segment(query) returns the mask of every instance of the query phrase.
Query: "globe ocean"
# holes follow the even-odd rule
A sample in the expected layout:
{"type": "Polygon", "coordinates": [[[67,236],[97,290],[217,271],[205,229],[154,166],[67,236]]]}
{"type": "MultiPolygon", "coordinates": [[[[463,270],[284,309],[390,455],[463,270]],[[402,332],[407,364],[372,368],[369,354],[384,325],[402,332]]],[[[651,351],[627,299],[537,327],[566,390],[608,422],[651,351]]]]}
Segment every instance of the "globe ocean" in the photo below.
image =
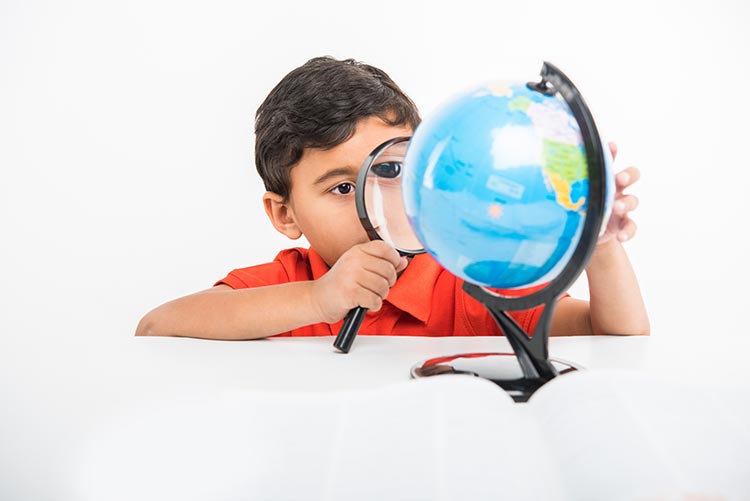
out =
{"type": "MultiPolygon", "coordinates": [[[[418,127],[410,142],[404,163],[403,196],[406,211],[415,233],[427,250],[441,265],[460,278],[477,285],[504,289],[524,287],[548,281],[557,276],[571,258],[580,238],[588,204],[588,169],[580,129],[566,102],[557,94],[550,96],[528,88],[524,83],[493,82],[473,89],[450,100],[418,127]]],[[[612,175],[607,174],[608,205],[613,197],[612,175]]],[[[606,169],[611,173],[609,150],[604,147],[606,169]]]]}

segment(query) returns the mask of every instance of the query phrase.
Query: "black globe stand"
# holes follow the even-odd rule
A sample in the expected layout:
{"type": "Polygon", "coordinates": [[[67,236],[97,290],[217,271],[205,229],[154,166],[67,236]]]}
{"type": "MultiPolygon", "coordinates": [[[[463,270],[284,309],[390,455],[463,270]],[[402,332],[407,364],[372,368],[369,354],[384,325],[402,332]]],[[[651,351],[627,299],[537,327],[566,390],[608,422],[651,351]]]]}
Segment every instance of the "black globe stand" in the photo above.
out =
{"type": "Polygon", "coordinates": [[[549,326],[557,297],[552,298],[545,305],[541,316],[532,335],[528,335],[506,311],[508,307],[501,297],[473,284],[465,283],[463,288],[469,295],[483,304],[501,328],[514,352],[525,377],[534,380],[539,379],[547,381],[557,376],[558,372],[549,360],[548,351],[548,340],[549,326]]]}
{"type": "Polygon", "coordinates": [[[543,288],[526,296],[514,297],[503,296],[475,284],[463,283],[464,291],[485,306],[504,333],[515,353],[474,353],[437,358],[425,361],[412,367],[411,374],[415,378],[449,374],[466,374],[485,378],[503,387],[516,402],[526,402],[532,394],[547,382],[561,374],[580,369],[575,364],[557,359],[550,359],[548,349],[549,331],[552,315],[559,298],[578,278],[593,254],[605,216],[606,180],[606,168],[602,143],[591,113],[576,87],[560,70],[546,61],[540,73],[542,81],[527,83],[528,88],[549,96],[559,93],[569,106],[579,126],[585,150],[589,181],[588,207],[581,236],[571,258],[562,271],[543,288]],[[541,305],[545,306],[533,333],[527,334],[507,312],[529,309],[541,305]],[[505,365],[506,370],[501,370],[500,365],[505,365]]]}

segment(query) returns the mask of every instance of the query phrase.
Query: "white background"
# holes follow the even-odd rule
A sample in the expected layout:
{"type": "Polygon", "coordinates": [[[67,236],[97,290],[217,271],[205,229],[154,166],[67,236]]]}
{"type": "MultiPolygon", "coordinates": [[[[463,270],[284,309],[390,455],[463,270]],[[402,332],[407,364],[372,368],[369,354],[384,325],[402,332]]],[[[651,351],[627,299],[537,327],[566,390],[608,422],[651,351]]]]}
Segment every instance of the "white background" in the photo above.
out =
{"type": "Polygon", "coordinates": [[[0,7],[0,191],[1,350],[63,348],[68,356],[97,356],[87,348],[92,337],[108,339],[131,335],[141,315],[164,301],[208,287],[232,268],[264,262],[292,243],[274,231],[261,209],[262,185],[253,164],[253,115],[266,94],[288,71],[315,56],[353,57],[382,67],[411,95],[426,116],[446,96],[476,82],[492,78],[534,79],[544,59],[557,64],[574,80],[595,112],[603,133],[621,146],[620,168],[633,163],[644,174],[634,191],[642,201],[635,217],[640,231],[627,246],[640,279],[656,336],[745,335],[741,299],[747,278],[747,219],[749,79],[748,61],[750,9],[742,2],[569,2],[391,1],[357,4],[347,1],[279,3],[143,1],[125,2],[2,0],[0,7]]]}
{"type": "Polygon", "coordinates": [[[656,336],[744,336],[743,296],[748,276],[745,258],[750,252],[747,218],[749,88],[747,6],[738,0],[719,2],[553,2],[382,2],[357,6],[347,1],[276,3],[258,7],[246,2],[73,2],[3,0],[0,4],[0,326],[0,355],[61,349],[75,360],[97,356],[89,341],[131,336],[141,315],[162,302],[209,286],[231,269],[267,261],[292,243],[274,231],[263,212],[260,198],[264,188],[253,166],[253,115],[266,94],[288,71],[317,55],[352,57],[383,67],[419,105],[425,116],[444,98],[472,83],[492,78],[534,79],[544,59],[559,65],[575,81],[596,114],[603,133],[620,145],[619,167],[636,164],[644,174],[634,191],[641,198],[638,235],[627,246],[641,283],[656,336]]]}
{"type": "MultiPolygon", "coordinates": [[[[745,304],[750,248],[747,218],[750,69],[748,63],[750,9],[745,1],[583,1],[377,1],[270,2],[137,0],[128,2],[0,0],[0,388],[3,396],[28,394],[35,387],[37,398],[50,398],[61,375],[74,367],[95,379],[103,356],[132,334],[141,315],[164,301],[209,287],[231,269],[267,261],[292,243],[274,231],[261,209],[263,188],[253,164],[253,115],[263,98],[287,72],[315,56],[351,57],[382,67],[413,98],[426,116],[443,98],[471,84],[493,78],[535,80],[543,60],[555,63],[573,79],[594,111],[603,133],[620,146],[619,168],[636,164],[644,175],[634,190],[642,202],[635,216],[640,231],[627,246],[650,312],[653,335],[674,340],[676,351],[683,336],[705,336],[705,340],[747,335],[745,304]]],[[[585,287],[578,285],[573,292],[585,296],[585,287]]]]}

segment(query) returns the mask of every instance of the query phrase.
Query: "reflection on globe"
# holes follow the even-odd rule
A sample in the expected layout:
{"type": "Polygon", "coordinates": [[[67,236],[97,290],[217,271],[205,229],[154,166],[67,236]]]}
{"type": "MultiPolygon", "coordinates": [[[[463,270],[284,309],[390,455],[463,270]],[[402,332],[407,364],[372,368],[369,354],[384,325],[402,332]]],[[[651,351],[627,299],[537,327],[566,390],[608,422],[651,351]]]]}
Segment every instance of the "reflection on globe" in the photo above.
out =
{"type": "MultiPolygon", "coordinates": [[[[529,89],[525,83],[497,82],[478,87],[451,100],[419,126],[410,142],[405,160],[403,190],[405,207],[412,226],[426,249],[441,265],[460,278],[477,285],[504,289],[524,287],[548,281],[558,275],[569,261],[580,239],[588,205],[588,169],[580,129],[566,102],[557,94],[551,96],[529,89]]],[[[606,182],[608,192],[605,213],[609,213],[614,193],[609,150],[605,146],[606,182]]]]}

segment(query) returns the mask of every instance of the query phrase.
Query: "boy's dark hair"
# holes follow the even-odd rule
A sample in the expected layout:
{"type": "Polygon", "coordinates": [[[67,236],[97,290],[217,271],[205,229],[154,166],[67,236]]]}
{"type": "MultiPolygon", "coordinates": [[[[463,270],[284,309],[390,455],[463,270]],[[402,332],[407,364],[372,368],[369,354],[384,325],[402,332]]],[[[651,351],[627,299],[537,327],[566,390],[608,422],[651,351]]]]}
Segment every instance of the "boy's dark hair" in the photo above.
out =
{"type": "Polygon", "coordinates": [[[378,117],[390,125],[409,125],[414,129],[420,121],[418,111],[412,100],[380,69],[351,59],[337,60],[331,57],[317,57],[287,74],[269,94],[257,111],[255,121],[255,163],[266,189],[287,199],[291,190],[290,170],[301,158],[305,148],[332,148],[348,140],[354,133],[357,122],[366,117],[378,117]]]}

